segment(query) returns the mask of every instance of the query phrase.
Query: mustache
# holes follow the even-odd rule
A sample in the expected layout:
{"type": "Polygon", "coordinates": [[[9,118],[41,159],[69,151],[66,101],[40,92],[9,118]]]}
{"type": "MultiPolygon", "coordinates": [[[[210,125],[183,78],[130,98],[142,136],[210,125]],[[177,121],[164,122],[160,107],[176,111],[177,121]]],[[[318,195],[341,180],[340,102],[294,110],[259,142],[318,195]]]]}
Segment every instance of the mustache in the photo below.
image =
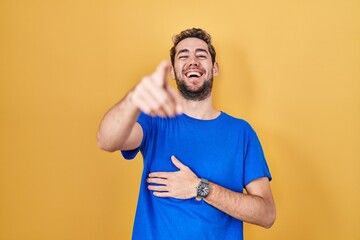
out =
{"type": "Polygon", "coordinates": [[[204,68],[201,66],[191,66],[184,68],[182,71],[182,72],[186,72],[192,70],[198,70],[202,72],[202,73],[206,72],[204,68]]]}

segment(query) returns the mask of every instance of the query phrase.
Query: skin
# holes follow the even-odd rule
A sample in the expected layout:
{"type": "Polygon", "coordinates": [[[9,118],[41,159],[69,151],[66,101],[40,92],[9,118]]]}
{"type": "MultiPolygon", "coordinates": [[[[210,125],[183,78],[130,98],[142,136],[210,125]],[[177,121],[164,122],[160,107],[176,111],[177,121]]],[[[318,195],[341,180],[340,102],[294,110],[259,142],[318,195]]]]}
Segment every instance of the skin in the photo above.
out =
{"type": "MultiPolygon", "coordinates": [[[[203,100],[192,100],[180,95],[169,86],[167,76],[169,72],[173,79],[183,82],[188,90],[195,92],[202,88],[206,81],[211,81],[212,77],[218,76],[218,63],[212,63],[206,42],[196,38],[186,38],[177,44],[174,66],[170,66],[168,62],[162,62],[153,73],[145,77],[118,103],[106,113],[100,125],[97,136],[99,148],[107,151],[128,150],[134,149],[140,146],[143,136],[142,128],[136,121],[141,111],[151,115],[164,117],[184,113],[194,118],[207,120],[216,118],[221,113],[212,106],[212,95],[211,91],[203,100]],[[197,71],[201,73],[201,77],[195,79],[185,76],[190,71],[197,71]]],[[[268,178],[259,178],[249,183],[246,187],[247,194],[232,191],[210,181],[210,194],[204,199],[207,203],[240,220],[267,228],[272,226],[276,217],[275,206],[268,178]]],[[[151,172],[147,180],[148,187],[156,197],[171,197],[181,199],[188,199],[196,197],[196,188],[200,182],[200,178],[188,167],[173,155],[170,160],[180,170],[173,172],[151,172]],[[154,183],[161,184],[162,186],[151,185],[154,183]]]]}

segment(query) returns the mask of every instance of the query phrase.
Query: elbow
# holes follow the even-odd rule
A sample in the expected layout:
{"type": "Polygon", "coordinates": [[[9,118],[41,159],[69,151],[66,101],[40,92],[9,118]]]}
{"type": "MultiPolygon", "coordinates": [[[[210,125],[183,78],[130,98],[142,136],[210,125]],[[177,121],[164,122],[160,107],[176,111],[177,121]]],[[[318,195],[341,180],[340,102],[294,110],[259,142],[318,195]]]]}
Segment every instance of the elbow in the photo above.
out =
{"type": "Polygon", "coordinates": [[[274,210],[273,208],[268,214],[268,216],[265,222],[264,223],[263,227],[267,229],[269,229],[274,225],[276,218],[276,211],[274,206],[274,210]]]}
{"type": "Polygon", "coordinates": [[[267,222],[263,225],[264,228],[269,229],[272,227],[275,222],[276,217],[275,219],[275,217],[273,218],[267,222]]]}
{"type": "Polygon", "coordinates": [[[113,146],[110,144],[109,145],[109,141],[106,141],[102,135],[98,132],[97,137],[97,146],[102,150],[109,152],[115,152],[117,149],[113,146]]]}
{"type": "Polygon", "coordinates": [[[97,144],[100,149],[104,151],[110,152],[114,152],[117,150],[113,148],[112,147],[107,145],[103,143],[98,141],[97,144]]]}

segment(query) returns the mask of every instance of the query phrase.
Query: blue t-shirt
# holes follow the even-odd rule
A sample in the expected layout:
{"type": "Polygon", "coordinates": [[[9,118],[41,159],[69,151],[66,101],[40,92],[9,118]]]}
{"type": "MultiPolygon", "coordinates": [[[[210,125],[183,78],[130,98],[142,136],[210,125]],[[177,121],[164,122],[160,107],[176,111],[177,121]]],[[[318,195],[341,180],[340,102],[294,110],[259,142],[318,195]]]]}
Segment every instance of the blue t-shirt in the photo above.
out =
{"type": "Polygon", "coordinates": [[[122,151],[123,156],[127,159],[133,159],[140,150],[144,160],[144,167],[134,225],[132,240],[189,240],[194,239],[239,240],[243,239],[243,222],[234,218],[203,201],[199,201],[195,199],[181,200],[173,198],[163,198],[155,197],[147,187],[146,179],[150,172],[178,171],[169,158],[173,155],[192,170],[199,178],[203,178],[237,192],[243,192],[243,188],[252,181],[261,177],[271,177],[263,152],[261,145],[255,132],[247,122],[233,117],[223,112],[214,120],[201,120],[192,118],[184,114],[171,118],[152,117],[144,114],[140,114],[138,121],[142,127],[144,135],[140,148],[129,151],[122,151]]]}

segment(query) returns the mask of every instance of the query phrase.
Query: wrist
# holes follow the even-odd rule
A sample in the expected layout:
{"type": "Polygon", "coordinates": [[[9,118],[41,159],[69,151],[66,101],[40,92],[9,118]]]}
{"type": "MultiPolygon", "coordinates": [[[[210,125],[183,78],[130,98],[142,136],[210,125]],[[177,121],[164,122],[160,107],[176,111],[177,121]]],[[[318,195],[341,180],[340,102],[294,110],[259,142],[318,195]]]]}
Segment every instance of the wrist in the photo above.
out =
{"type": "Polygon", "coordinates": [[[140,108],[139,108],[134,100],[134,90],[130,90],[132,91],[129,91],[125,98],[125,100],[127,104],[126,104],[129,109],[135,112],[139,112],[141,111],[140,108]]]}
{"type": "Polygon", "coordinates": [[[197,187],[196,186],[197,194],[196,199],[199,201],[204,199],[205,198],[209,195],[211,191],[209,181],[207,179],[201,178],[201,179],[197,187]]]}
{"type": "Polygon", "coordinates": [[[191,188],[194,190],[192,190],[193,194],[193,197],[196,198],[197,196],[197,191],[198,187],[201,182],[201,178],[196,178],[195,182],[194,180],[194,184],[193,186],[195,187],[191,188]]]}

